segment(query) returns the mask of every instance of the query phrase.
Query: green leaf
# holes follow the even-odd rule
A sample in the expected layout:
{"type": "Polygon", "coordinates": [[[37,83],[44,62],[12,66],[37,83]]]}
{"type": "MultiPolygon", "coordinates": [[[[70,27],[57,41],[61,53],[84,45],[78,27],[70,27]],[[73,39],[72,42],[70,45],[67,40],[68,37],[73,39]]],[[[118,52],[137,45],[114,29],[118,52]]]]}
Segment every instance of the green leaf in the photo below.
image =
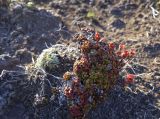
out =
{"type": "Polygon", "coordinates": [[[87,16],[88,18],[95,17],[95,13],[93,11],[89,11],[87,14],[87,16]]]}

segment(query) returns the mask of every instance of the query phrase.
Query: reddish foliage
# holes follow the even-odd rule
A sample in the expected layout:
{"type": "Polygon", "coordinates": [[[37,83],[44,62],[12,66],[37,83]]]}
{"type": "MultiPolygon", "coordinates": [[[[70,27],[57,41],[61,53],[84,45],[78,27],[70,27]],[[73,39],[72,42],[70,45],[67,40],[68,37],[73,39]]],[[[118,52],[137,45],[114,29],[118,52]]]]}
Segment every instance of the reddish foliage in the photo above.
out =
{"type": "MultiPolygon", "coordinates": [[[[118,49],[116,49],[115,44],[111,42],[112,43],[107,43],[107,42],[106,38],[101,38],[100,34],[90,29],[84,29],[83,32],[85,34],[78,34],[80,35],[76,38],[79,43],[80,47],[81,55],[75,62],[73,66],[73,70],[72,73],[65,73],[64,77],[66,82],[71,86],[69,87],[65,87],[64,89],[64,93],[69,101],[69,109],[73,118],[79,118],[81,119],[88,110],[88,107],[94,107],[105,99],[106,93],[111,89],[118,79],[119,73],[125,64],[124,60],[130,58],[135,55],[135,50],[133,50],[133,49],[129,51],[124,48],[127,47],[123,44],[120,44],[118,49]],[[88,33],[95,33],[95,35],[91,38],[87,39],[86,34],[88,33]]],[[[133,79],[136,77],[132,74],[127,74],[125,79],[125,83],[128,84],[133,83],[133,79]]]]}
{"type": "Polygon", "coordinates": [[[134,49],[131,49],[130,54],[131,57],[135,56],[136,52],[134,49]]]}
{"type": "Polygon", "coordinates": [[[97,31],[95,34],[95,40],[97,41],[101,40],[99,39],[101,38],[99,33],[97,31]]]}
{"type": "Polygon", "coordinates": [[[124,44],[120,44],[119,47],[120,50],[124,50],[125,49],[125,45],[124,44]]]}
{"type": "Polygon", "coordinates": [[[131,74],[127,74],[126,77],[125,82],[128,84],[133,83],[135,76],[136,75],[131,74]]]}
{"type": "Polygon", "coordinates": [[[80,107],[76,105],[74,105],[69,108],[71,114],[73,118],[81,117],[83,115],[82,111],[80,107]]]}
{"type": "Polygon", "coordinates": [[[124,52],[123,50],[122,57],[123,58],[128,58],[129,57],[129,53],[126,49],[124,52]]]}
{"type": "Polygon", "coordinates": [[[109,49],[113,50],[115,47],[114,43],[109,43],[109,49]]]}

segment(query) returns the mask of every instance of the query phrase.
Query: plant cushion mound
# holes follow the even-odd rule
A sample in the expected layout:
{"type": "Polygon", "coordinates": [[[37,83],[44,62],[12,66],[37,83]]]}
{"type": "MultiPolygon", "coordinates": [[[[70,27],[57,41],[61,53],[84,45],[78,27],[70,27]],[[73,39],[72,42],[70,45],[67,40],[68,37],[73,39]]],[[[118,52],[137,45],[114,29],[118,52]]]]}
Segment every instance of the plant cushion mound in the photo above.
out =
{"type": "Polygon", "coordinates": [[[64,75],[65,85],[65,89],[68,89],[67,93],[63,93],[65,94],[67,98],[69,103],[68,104],[70,110],[73,117],[74,118],[81,118],[87,113],[90,108],[96,107],[96,105],[102,102],[106,99],[107,95],[111,88],[115,85],[117,80],[118,80],[119,74],[125,64],[123,60],[132,56],[133,56],[134,52],[133,51],[129,52],[130,51],[125,50],[125,45],[121,45],[119,46],[120,48],[116,50],[115,48],[115,44],[113,43],[107,43],[107,39],[101,38],[100,34],[91,29],[85,28],[86,29],[82,29],[82,31],[80,34],[76,35],[76,40],[79,44],[79,48],[81,52],[81,54],[79,58],[75,60],[73,67],[73,71],[67,72],[64,75]],[[66,74],[70,74],[69,76],[66,74]]]}

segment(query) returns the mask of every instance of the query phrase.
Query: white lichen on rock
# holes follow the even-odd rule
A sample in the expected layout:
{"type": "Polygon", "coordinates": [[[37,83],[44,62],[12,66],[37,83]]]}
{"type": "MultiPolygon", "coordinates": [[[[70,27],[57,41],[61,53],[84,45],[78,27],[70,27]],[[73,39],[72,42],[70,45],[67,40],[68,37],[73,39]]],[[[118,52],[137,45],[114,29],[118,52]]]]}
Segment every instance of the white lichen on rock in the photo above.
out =
{"type": "Polygon", "coordinates": [[[52,50],[54,49],[51,48],[47,49],[43,50],[43,51],[38,58],[36,63],[35,66],[39,68],[43,68],[48,67],[50,69],[57,67],[58,67],[58,66],[60,63],[58,58],[58,54],[57,54],[53,51],[52,50]]]}
{"type": "Polygon", "coordinates": [[[61,63],[60,59],[58,58],[63,57],[61,58],[66,57],[70,60],[74,60],[76,59],[80,56],[80,52],[76,46],[76,44],[73,44],[73,43],[69,45],[65,44],[58,44],[54,45],[51,47],[47,49],[44,49],[42,53],[41,53],[37,59],[35,66],[38,68],[42,68],[45,69],[46,67],[50,69],[48,70],[55,70],[61,63]]]}

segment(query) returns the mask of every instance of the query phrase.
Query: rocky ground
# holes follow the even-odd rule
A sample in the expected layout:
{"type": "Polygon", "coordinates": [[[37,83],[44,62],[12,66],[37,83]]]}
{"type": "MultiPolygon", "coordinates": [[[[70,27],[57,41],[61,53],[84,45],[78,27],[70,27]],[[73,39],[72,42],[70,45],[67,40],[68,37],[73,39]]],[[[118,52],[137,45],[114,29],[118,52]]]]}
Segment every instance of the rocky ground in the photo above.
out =
{"type": "MultiPolygon", "coordinates": [[[[130,64],[132,65],[137,76],[133,85],[129,85],[126,89],[123,89],[117,85],[110,93],[107,101],[103,104],[98,106],[95,110],[91,110],[86,117],[92,119],[160,119],[160,26],[160,13],[154,16],[154,9],[160,10],[158,2],[160,1],[146,0],[68,0],[33,0],[32,4],[26,0],[15,0],[10,3],[10,8],[3,5],[0,6],[0,71],[5,70],[19,71],[23,72],[23,66],[27,66],[34,60],[35,60],[42,51],[44,49],[58,43],[63,43],[68,44],[73,37],[74,33],[79,32],[80,27],[87,26],[93,27],[103,35],[110,42],[121,43],[125,43],[128,48],[136,48],[137,54],[135,58],[131,60],[130,64]]],[[[24,105],[24,98],[17,102],[15,98],[15,94],[19,89],[23,89],[27,83],[24,73],[11,72],[8,74],[3,72],[1,76],[0,85],[0,109],[7,111],[5,112],[0,112],[0,118],[3,119],[32,119],[36,108],[27,108],[28,103],[24,105]],[[7,77],[12,77],[15,82],[9,83],[4,82],[10,78],[7,77]],[[13,104],[8,104],[12,98],[14,98],[13,104]],[[19,77],[19,81],[16,77],[19,77]],[[19,113],[16,116],[15,113],[19,113]]],[[[62,110],[62,112],[58,111],[57,116],[52,115],[47,118],[66,118],[66,112],[62,110]],[[64,113],[64,116],[58,116],[59,113],[64,113]]],[[[34,91],[27,90],[32,98],[34,91]]],[[[23,98],[24,94],[19,94],[19,98],[23,98]]],[[[47,107],[41,112],[47,112],[48,107],[47,107]]],[[[46,115],[41,114],[43,119],[44,119],[46,115]]],[[[129,67],[127,71],[130,71],[129,67]]],[[[30,87],[31,90],[34,87],[30,87]]]]}

